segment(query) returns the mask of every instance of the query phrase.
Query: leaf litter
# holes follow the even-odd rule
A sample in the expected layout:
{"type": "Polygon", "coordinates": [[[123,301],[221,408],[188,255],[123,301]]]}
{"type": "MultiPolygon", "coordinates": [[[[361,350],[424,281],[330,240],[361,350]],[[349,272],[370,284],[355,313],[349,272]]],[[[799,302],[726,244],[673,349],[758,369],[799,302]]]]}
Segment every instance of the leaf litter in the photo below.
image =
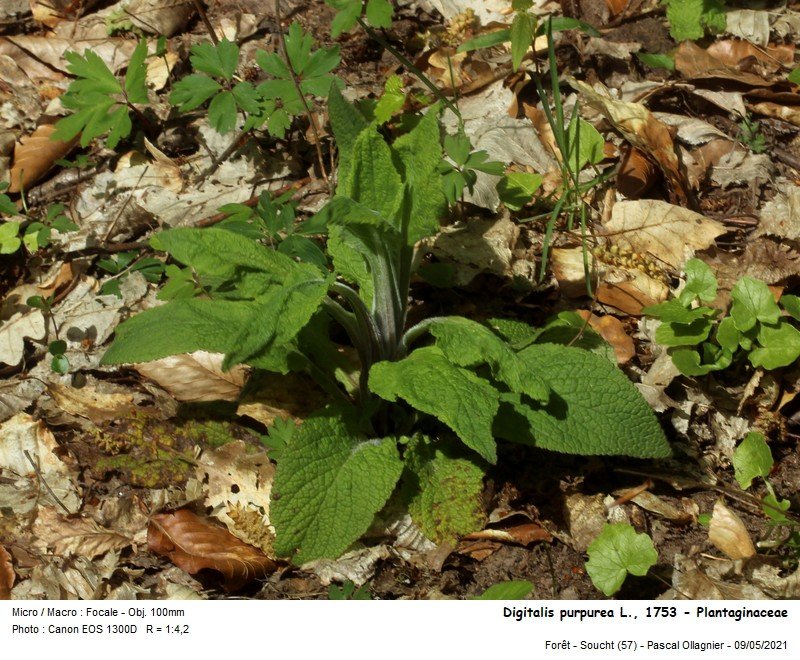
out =
{"type": "MultiPolygon", "coordinates": [[[[275,438],[320,407],[306,383],[277,378],[252,392],[247,370],[222,371],[220,355],[194,352],[122,369],[100,366],[100,359],[120,320],[155,303],[155,282],[134,269],[113,275],[96,267],[99,259],[142,247],[157,227],[213,225],[221,205],[249,203],[263,191],[291,187],[300,210],[325,188],[315,168],[310,132],[297,130],[298,141],[244,144],[214,131],[197,115],[161,135],[150,135],[118,158],[99,147],[78,155],[73,144],[48,141],[52,126],[43,115],[64,114],[57,100],[71,81],[64,53],[92,48],[114,73],[123,73],[137,44],[132,29],[167,37],[165,53],[148,64],[149,94],[162,121],[170,110],[158,97],[187,56],[187,44],[208,40],[193,3],[142,0],[75,17],[68,3],[33,3],[32,19],[52,30],[0,37],[0,81],[18,91],[11,98],[0,88],[0,175],[32,198],[63,201],[78,231],[54,234],[55,252],[33,251],[3,263],[0,341],[0,598],[213,598],[244,588],[257,597],[319,597],[321,585],[349,580],[385,598],[463,597],[482,592],[491,580],[528,579],[540,586],[534,596],[599,597],[584,571],[588,548],[608,522],[632,524],[638,533],[652,525],[659,561],[654,570],[671,578],[672,591],[650,577],[637,578],[641,593],[679,598],[797,598],[799,574],[787,549],[763,550],[761,541],[773,539],[768,519],[694,478],[691,492],[680,494],[673,488],[697,461],[715,476],[712,481],[737,490],[730,461],[734,446],[753,426],[768,433],[776,464],[785,468],[778,498],[796,490],[800,472],[788,462],[797,429],[789,417],[761,403],[764,385],[755,381],[746,397],[741,382],[683,380],[640,316],[642,309],[680,292],[687,260],[697,255],[710,264],[719,281],[722,302],[743,273],[753,275],[791,295],[800,274],[796,225],[800,153],[797,88],[786,81],[800,24],[796,11],[729,11],[726,31],[702,47],[687,40],[659,53],[674,58],[675,72],[652,68],[630,57],[651,47],[641,36],[558,37],[556,48],[568,113],[575,106],[604,139],[602,167],[621,165],[605,194],[585,193],[597,216],[588,237],[569,227],[556,228],[548,278],[539,278],[547,200],[532,200],[509,212],[497,191],[498,177],[482,172],[424,258],[447,274],[447,289],[426,280],[414,283],[417,304],[452,309],[479,320],[504,316],[540,321],[550,313],[577,308],[585,324],[603,336],[642,392],[675,433],[679,459],[652,466],[656,485],[634,494],[641,479],[607,465],[539,453],[529,475],[499,470],[484,496],[496,506],[504,497],[525,515],[466,534],[458,545],[434,544],[410,517],[373,525],[363,546],[285,578],[273,551],[269,514],[275,438]],[[69,373],[59,377],[50,370],[47,348],[56,326],[66,345],[69,373]],[[740,125],[753,117],[759,133],[781,156],[766,155],[740,125]],[[52,315],[27,305],[27,298],[53,295],[52,315]],[[584,256],[587,239],[594,290],[587,297],[584,256]],[[48,193],[47,185],[65,173],[78,182],[48,193]],[[711,515],[708,530],[697,523],[700,513],[711,515]],[[185,416],[204,427],[186,432],[185,416]],[[102,287],[116,277],[119,294],[102,287]],[[550,567],[570,578],[555,580],[550,567]],[[180,442],[164,442],[175,431],[180,442]]],[[[528,76],[511,73],[509,49],[497,46],[453,58],[419,24],[426,72],[457,99],[471,144],[512,171],[542,174],[544,190],[558,198],[561,155],[528,76]]],[[[416,5],[431,13],[447,35],[467,8],[475,11],[474,34],[508,23],[507,2],[419,0],[400,13],[413,24],[416,5]]],[[[224,2],[208,16],[218,37],[261,39],[265,15],[248,14],[224,2]]],[[[376,80],[361,64],[375,56],[374,44],[361,34],[348,45],[359,57],[342,72],[359,98],[382,91],[385,61],[376,80]]],[[[624,10],[621,3],[581,3],[582,18],[602,29],[624,10]]],[[[320,42],[331,41],[313,3],[297,15],[320,42]]],[[[547,3],[535,2],[533,11],[543,15],[547,3]]]]}

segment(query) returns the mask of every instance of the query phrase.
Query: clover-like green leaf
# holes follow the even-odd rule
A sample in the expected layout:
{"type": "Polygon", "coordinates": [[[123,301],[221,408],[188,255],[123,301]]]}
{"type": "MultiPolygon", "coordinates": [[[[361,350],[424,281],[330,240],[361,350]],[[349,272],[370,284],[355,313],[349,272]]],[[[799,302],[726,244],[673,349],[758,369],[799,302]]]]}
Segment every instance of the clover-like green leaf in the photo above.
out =
{"type": "Polygon", "coordinates": [[[711,302],[716,298],[717,292],[717,281],[712,270],[706,263],[701,260],[696,258],[692,258],[686,262],[685,268],[686,276],[686,283],[680,295],[679,299],[682,304],[687,305],[697,298],[705,302],[711,302]]]}
{"type": "Polygon", "coordinates": [[[753,366],[770,370],[790,365],[800,357],[800,331],[787,321],[782,319],[775,325],[760,324],[757,338],[759,346],[755,347],[749,354],[749,360],[753,366]]]}
{"type": "Polygon", "coordinates": [[[600,534],[588,547],[589,560],[586,564],[586,570],[595,586],[607,596],[611,596],[619,590],[628,574],[643,576],[658,561],[658,554],[650,537],[643,533],[638,535],[630,524],[606,524],[600,534]]]}
{"type": "Polygon", "coordinates": [[[738,330],[745,332],[751,329],[759,322],[773,324],[777,323],[781,315],[780,309],[775,301],[772,293],[764,282],[748,276],[743,276],[736,284],[731,292],[731,298],[733,302],[730,313],[738,330]]]}
{"type": "Polygon", "coordinates": [[[742,489],[748,489],[755,478],[768,476],[772,469],[774,463],[772,453],[762,433],[750,432],[736,448],[733,453],[732,460],[736,480],[742,489]]]}

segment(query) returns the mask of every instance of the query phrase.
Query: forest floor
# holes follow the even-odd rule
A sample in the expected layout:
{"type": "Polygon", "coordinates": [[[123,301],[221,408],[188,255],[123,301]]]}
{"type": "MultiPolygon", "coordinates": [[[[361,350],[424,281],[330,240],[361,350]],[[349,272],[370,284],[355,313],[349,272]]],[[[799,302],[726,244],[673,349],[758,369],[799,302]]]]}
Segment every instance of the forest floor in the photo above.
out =
{"type": "MultiPolygon", "coordinates": [[[[335,161],[323,100],[312,111],[319,135],[301,113],[283,137],[215,133],[201,111],[175,114],[166,102],[171,82],[189,72],[189,49],[214,31],[241,45],[240,74],[246,80],[257,50],[277,51],[279,33],[295,20],[322,46],[340,45],[341,64],[334,72],[345,82],[349,99],[379,98],[389,77],[399,75],[409,105],[427,89],[392,52],[398,50],[459,106],[471,144],[511,171],[542,174],[542,191],[558,187],[560,155],[528,71],[547,68],[547,45],[537,41],[515,73],[508,43],[457,55],[455,47],[512,21],[511,0],[401,1],[390,28],[378,31],[390,50],[357,27],[332,40],[333,10],[321,1],[283,0],[280,23],[272,0],[213,0],[202,17],[191,2],[127,0],[123,3],[9,0],[0,11],[0,180],[13,182],[5,193],[22,217],[20,229],[65,215],[72,227],[15,245],[0,233],[0,429],[0,598],[224,598],[240,576],[221,559],[231,535],[187,558],[163,551],[152,528],[153,515],[190,510],[200,525],[240,531],[268,511],[271,464],[263,442],[276,418],[298,422],[321,405],[322,393],[301,374],[266,379],[256,388],[246,368],[222,372],[219,357],[202,352],[124,368],[99,364],[119,322],[152,305],[169,272],[146,240],[161,227],[216,225],[223,204],[255,202],[262,191],[289,193],[301,219],[324,206],[335,161]],[[49,140],[71,77],[65,53],[91,48],[116,72],[123,72],[141,35],[154,42],[166,34],[161,70],[147,70],[156,129],[132,134],[112,150],[100,139],[87,145],[49,140]]],[[[604,599],[585,570],[588,547],[607,522],[626,522],[651,537],[659,558],[646,575],[626,580],[617,598],[800,598],[800,497],[800,369],[754,367],[745,355],[729,367],[698,376],[681,375],[641,308],[671,299],[685,280],[684,265],[693,256],[709,264],[719,283],[710,307],[726,310],[740,277],[764,281],[776,299],[795,293],[800,279],[800,93],[795,46],[800,40],[800,6],[792,2],[728,3],[727,29],[676,42],[663,5],[653,0],[539,0],[531,11],[580,19],[595,29],[558,31],[554,43],[565,109],[579,102],[584,119],[603,136],[602,152],[591,170],[603,178],[586,196],[591,236],[625,236],[626,243],[596,243],[594,295],[586,295],[581,232],[558,219],[552,238],[546,237],[547,207],[534,200],[511,209],[497,197],[496,177],[480,174],[431,243],[425,274],[412,282],[413,314],[457,314],[475,319],[514,318],[538,326],[554,315],[575,310],[612,346],[617,362],[655,411],[675,452],[669,461],[570,456],[504,443],[484,482],[485,527],[453,543],[433,544],[414,528],[392,536],[379,529],[341,559],[297,567],[281,561],[234,592],[237,598],[330,598],[332,585],[361,584],[374,599],[470,598],[503,581],[528,580],[536,599],[604,599]],[[737,448],[750,432],[764,438],[772,456],[767,472],[747,483],[735,468],[737,448]],[[638,258],[658,264],[658,273],[637,267],[638,258]],[[544,244],[551,254],[540,277],[544,244]]],[[[1,208],[6,226],[14,215],[1,208]]]]}

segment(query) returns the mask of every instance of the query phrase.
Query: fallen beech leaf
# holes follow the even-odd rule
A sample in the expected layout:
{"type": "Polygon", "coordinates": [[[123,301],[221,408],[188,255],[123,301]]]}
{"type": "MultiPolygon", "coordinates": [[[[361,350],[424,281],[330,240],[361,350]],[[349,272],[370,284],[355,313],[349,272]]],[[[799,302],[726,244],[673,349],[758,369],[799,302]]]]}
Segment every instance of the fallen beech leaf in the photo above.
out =
{"type": "Polygon", "coordinates": [[[7,470],[21,479],[15,483],[22,500],[26,481],[39,493],[41,505],[43,500],[56,505],[55,498],[71,512],[77,511],[81,503],[79,492],[74,480],[77,476],[55,453],[58,448],[55,438],[44,422],[35,420],[27,413],[20,413],[5,422],[0,427],[0,469],[7,470]]]}
{"type": "Polygon", "coordinates": [[[769,102],[763,102],[752,105],[753,112],[767,116],[782,119],[796,126],[800,126],[800,106],[787,106],[769,102]]]}
{"type": "Polygon", "coordinates": [[[14,315],[10,318],[1,322],[0,329],[0,363],[14,366],[20,363],[23,357],[24,349],[24,338],[38,340],[43,339],[45,335],[45,320],[41,310],[35,309],[27,312],[21,312],[14,315]]]}
{"type": "Polygon", "coordinates": [[[772,47],[759,47],[747,41],[739,40],[720,40],[708,47],[706,52],[713,57],[727,66],[736,67],[745,60],[752,58],[767,72],[776,72],[783,66],[792,67],[794,59],[794,46],[789,44],[772,47]]]}
{"type": "Polygon", "coordinates": [[[534,523],[527,523],[504,529],[487,529],[466,535],[463,540],[479,540],[500,542],[517,544],[525,546],[537,541],[551,541],[552,537],[545,529],[534,523]]]}
{"type": "Polygon", "coordinates": [[[602,228],[602,233],[611,238],[617,246],[630,248],[634,253],[648,254],[677,271],[684,265],[685,261],[693,256],[695,251],[705,249],[713,245],[715,239],[726,231],[721,223],[685,208],[669,204],[659,200],[636,200],[619,202],[614,205],[611,218],[602,228]]]}
{"type": "Polygon", "coordinates": [[[52,507],[41,507],[33,526],[36,542],[45,551],[51,547],[58,556],[80,556],[92,559],[113,550],[117,550],[130,546],[133,540],[110,529],[102,527],[92,519],[84,518],[64,518],[52,507]]]}
{"type": "Polygon", "coordinates": [[[748,558],[756,555],[756,550],[745,526],[741,519],[719,499],[714,506],[709,526],[709,540],[721,551],[730,558],[735,560],[748,558]]]}
{"type": "Polygon", "coordinates": [[[80,389],[58,383],[51,383],[46,386],[50,394],[57,405],[67,413],[88,419],[95,423],[113,420],[132,415],[137,409],[137,402],[133,393],[127,392],[102,392],[88,384],[80,389]]]}
{"type": "Polygon", "coordinates": [[[48,297],[62,291],[68,284],[72,282],[76,275],[72,262],[62,263],[56,270],[51,270],[52,276],[45,280],[41,285],[37,286],[37,290],[42,297],[48,297]]]}
{"type": "Polygon", "coordinates": [[[647,192],[657,179],[657,171],[652,162],[639,149],[631,148],[626,151],[620,162],[617,177],[617,190],[628,199],[637,199],[647,192]]]}
{"type": "Polygon", "coordinates": [[[30,0],[31,11],[33,19],[51,28],[55,27],[59,23],[67,19],[75,19],[80,5],[71,0],[30,0]]]}
{"type": "Polygon", "coordinates": [[[299,420],[303,419],[326,404],[327,396],[318,386],[305,375],[298,373],[289,373],[284,375],[270,374],[268,378],[257,378],[250,391],[240,403],[237,409],[237,415],[249,417],[267,426],[271,426],[276,418],[299,420]]]}
{"type": "Polygon", "coordinates": [[[704,49],[689,41],[683,41],[679,46],[675,54],[675,60],[676,70],[686,78],[701,80],[708,79],[715,79],[730,80],[748,85],[759,87],[769,87],[772,83],[755,74],[742,72],[725,64],[704,49]]]}
{"type": "Polygon", "coordinates": [[[623,323],[618,319],[610,315],[598,316],[587,310],[578,310],[578,314],[586,320],[588,317],[589,325],[603,337],[603,339],[613,347],[618,364],[625,364],[631,360],[635,354],[635,348],[633,340],[626,332],[623,323]]]}
{"type": "Polygon", "coordinates": [[[203,351],[197,351],[192,353],[172,356],[133,366],[139,373],[155,382],[179,401],[200,402],[217,401],[236,401],[248,377],[250,369],[241,364],[228,371],[223,371],[221,367],[225,355],[203,351]]]}
{"type": "MultiPolygon", "coordinates": [[[[643,307],[663,302],[668,296],[669,288],[662,282],[636,269],[630,270],[602,263],[591,257],[590,267],[598,271],[599,284],[595,292],[598,301],[630,315],[640,315],[643,307]]],[[[586,295],[586,290],[582,249],[580,247],[569,249],[553,249],[551,259],[553,272],[563,293],[569,297],[581,297],[586,295]]]]}
{"type": "Polygon", "coordinates": [[[606,5],[612,17],[621,13],[629,6],[630,0],[606,0],[606,5]]]}
{"type": "Polygon", "coordinates": [[[612,97],[608,89],[599,82],[596,86],[600,91],[585,83],[568,76],[567,80],[571,86],[585,96],[588,104],[605,116],[630,144],[648,154],[661,168],[670,184],[673,194],[681,204],[687,204],[689,200],[688,190],[669,128],[659,120],[642,104],[621,101],[612,97]]]}
{"type": "Polygon", "coordinates": [[[761,10],[760,11],[743,9],[744,10],[732,10],[726,12],[726,27],[725,32],[741,38],[760,46],[767,46],[769,41],[770,29],[770,16],[767,11],[761,10]]]}
{"type": "Polygon", "coordinates": [[[153,515],[148,530],[148,546],[152,551],[166,556],[181,569],[192,575],[206,569],[217,571],[223,576],[225,589],[230,592],[235,591],[254,579],[262,578],[275,570],[276,563],[252,546],[244,543],[224,529],[201,518],[187,509],[180,509],[175,512],[153,515]]]}
{"type": "Polygon", "coordinates": [[[0,547],[0,600],[10,600],[10,593],[15,581],[15,575],[11,560],[11,556],[1,544],[0,547]]]}
{"type": "Polygon", "coordinates": [[[50,137],[55,130],[55,125],[45,124],[36,128],[32,134],[22,137],[15,145],[12,162],[12,166],[9,173],[10,182],[8,192],[17,193],[23,190],[27,191],[51,169],[57,160],[64,157],[77,142],[77,138],[69,141],[53,140],[50,137]]]}
{"type": "Polygon", "coordinates": [[[195,10],[197,5],[191,0],[132,0],[125,7],[125,18],[129,20],[138,28],[148,33],[169,37],[184,27],[195,10]]]}

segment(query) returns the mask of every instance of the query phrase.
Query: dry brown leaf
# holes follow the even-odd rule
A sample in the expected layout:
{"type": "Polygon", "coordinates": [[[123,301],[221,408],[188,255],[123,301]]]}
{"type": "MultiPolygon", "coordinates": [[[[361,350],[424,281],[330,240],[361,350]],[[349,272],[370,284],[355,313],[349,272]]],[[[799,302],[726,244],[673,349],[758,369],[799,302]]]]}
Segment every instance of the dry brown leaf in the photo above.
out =
{"type": "Polygon", "coordinates": [[[718,500],[714,506],[709,526],[709,540],[721,551],[731,559],[745,559],[756,555],[756,549],[744,524],[740,517],[726,506],[722,501],[718,500]]]}
{"type": "Polygon", "coordinates": [[[652,162],[639,149],[631,148],[626,151],[620,162],[617,177],[617,190],[628,199],[637,199],[647,192],[657,179],[657,171],[652,162]]]}
{"type": "Polygon", "coordinates": [[[684,163],[686,167],[690,183],[693,188],[697,189],[707,176],[711,169],[719,164],[722,159],[733,151],[736,147],[736,143],[728,139],[718,138],[710,141],[686,154],[684,158],[684,163]]]}
{"type": "Polygon", "coordinates": [[[759,215],[759,226],[753,231],[754,236],[769,235],[792,240],[800,240],[800,187],[793,182],[782,179],[775,182],[776,193],[773,199],[764,204],[759,215]]]}
{"type": "Polygon", "coordinates": [[[730,80],[748,85],[765,87],[769,87],[772,83],[755,74],[743,72],[725,64],[716,58],[707,51],[690,41],[683,41],[679,46],[675,54],[675,62],[676,70],[686,78],[699,80],[712,79],[730,80]]]}
{"type": "Polygon", "coordinates": [[[599,535],[607,521],[607,509],[604,503],[604,498],[603,494],[585,495],[578,493],[574,493],[567,496],[564,502],[564,512],[573,548],[578,552],[585,552],[591,542],[599,535]]]}
{"type": "Polygon", "coordinates": [[[599,82],[596,86],[599,91],[586,83],[568,76],[567,80],[573,88],[584,94],[589,105],[605,116],[630,144],[648,154],[661,168],[670,184],[671,190],[678,202],[688,205],[689,195],[685,177],[680,168],[680,164],[671,133],[668,127],[660,121],[642,104],[621,101],[612,97],[608,89],[599,82]]]}
{"type": "Polygon", "coordinates": [[[800,106],[790,106],[769,102],[753,104],[752,108],[754,112],[767,116],[781,119],[796,126],[800,126],[800,106]]]}
{"type": "Polygon", "coordinates": [[[37,544],[45,551],[51,548],[58,556],[80,556],[92,559],[110,551],[122,549],[131,545],[133,539],[109,529],[100,526],[94,520],[86,518],[64,518],[52,507],[41,507],[33,526],[37,544]]]}
{"type": "MultiPolygon", "coordinates": [[[[88,384],[80,389],[58,383],[50,383],[47,387],[52,398],[59,407],[67,413],[88,419],[97,424],[106,421],[111,421],[132,415],[138,409],[135,393],[116,388],[121,391],[103,392],[95,386],[88,384]]],[[[110,388],[111,384],[103,383],[103,388],[110,388]]]]}
{"type": "Polygon", "coordinates": [[[201,518],[187,509],[181,509],[170,513],[159,514],[152,517],[148,531],[148,546],[152,551],[166,556],[181,569],[193,576],[206,568],[218,572],[224,577],[224,586],[227,591],[235,591],[254,579],[262,578],[276,570],[276,563],[252,546],[244,543],[223,528],[201,518]]]}
{"type": "Polygon", "coordinates": [[[587,310],[578,310],[578,314],[585,320],[588,318],[589,325],[608,343],[613,347],[618,364],[625,364],[631,360],[635,354],[635,348],[633,340],[627,333],[622,322],[618,319],[610,315],[598,316],[587,310]]]}
{"type": "Polygon", "coordinates": [[[5,320],[0,321],[0,363],[14,366],[21,362],[24,354],[24,342],[26,338],[37,340],[43,339],[46,333],[45,320],[41,310],[35,309],[26,312],[20,312],[5,320]]]}
{"type": "Polygon", "coordinates": [[[527,546],[534,542],[543,541],[548,542],[552,540],[552,536],[544,529],[540,526],[534,523],[527,523],[503,529],[487,529],[477,532],[469,534],[462,538],[466,541],[490,541],[515,544],[527,546]]]}
{"type": "Polygon", "coordinates": [[[236,401],[248,377],[250,369],[243,365],[239,365],[228,371],[223,371],[221,367],[225,355],[203,351],[197,351],[193,353],[172,356],[150,362],[134,365],[135,369],[144,376],[155,382],[179,401],[200,402],[217,401],[236,401]]]}
{"type": "Polygon", "coordinates": [[[184,27],[195,10],[197,5],[191,0],[131,0],[125,8],[126,15],[135,26],[148,33],[169,37],[184,27]]]}
{"type": "Polygon", "coordinates": [[[611,16],[615,16],[623,12],[627,8],[630,3],[630,0],[605,0],[606,4],[611,16]]]}
{"type": "Polygon", "coordinates": [[[747,64],[747,60],[755,60],[766,72],[775,72],[785,66],[792,67],[794,59],[794,46],[790,44],[781,45],[773,47],[759,47],[747,41],[730,39],[717,41],[707,48],[706,52],[712,57],[730,67],[741,67],[747,64]]]}
{"type": "Polygon", "coordinates": [[[8,191],[12,193],[29,190],[31,186],[42,178],[54,165],[56,160],[64,157],[76,143],[77,138],[70,141],[52,140],[50,137],[55,130],[55,126],[51,124],[42,124],[30,135],[21,137],[15,146],[12,162],[12,166],[9,173],[10,183],[8,191]]]}
{"type": "MultiPolygon", "coordinates": [[[[668,297],[669,289],[662,281],[653,278],[637,269],[630,270],[598,262],[593,256],[590,260],[590,268],[598,270],[599,284],[596,289],[595,294],[598,301],[630,315],[639,315],[644,307],[662,302],[668,297]]],[[[563,293],[570,297],[581,297],[586,295],[586,290],[582,248],[553,249],[551,259],[553,272],[563,293]]]]}
{"type": "Polygon", "coordinates": [[[76,276],[76,271],[82,267],[81,265],[73,266],[73,262],[68,262],[54,268],[50,271],[51,275],[44,280],[37,288],[41,296],[46,297],[60,293],[65,287],[71,283],[76,276]]]}
{"type": "Polygon", "coordinates": [[[678,272],[686,261],[693,256],[695,251],[705,249],[713,245],[715,239],[726,231],[721,223],[685,208],[669,204],[659,200],[636,200],[619,202],[614,205],[611,218],[602,228],[602,233],[618,246],[630,248],[634,253],[648,254],[678,272]]]}
{"type": "Polygon", "coordinates": [[[11,556],[1,544],[0,546],[0,600],[9,600],[11,596],[11,590],[15,581],[15,574],[11,560],[11,556]]]}
{"type": "Polygon", "coordinates": [[[51,28],[55,26],[62,21],[68,19],[74,19],[81,5],[73,0],[29,0],[33,19],[51,28]]]}

